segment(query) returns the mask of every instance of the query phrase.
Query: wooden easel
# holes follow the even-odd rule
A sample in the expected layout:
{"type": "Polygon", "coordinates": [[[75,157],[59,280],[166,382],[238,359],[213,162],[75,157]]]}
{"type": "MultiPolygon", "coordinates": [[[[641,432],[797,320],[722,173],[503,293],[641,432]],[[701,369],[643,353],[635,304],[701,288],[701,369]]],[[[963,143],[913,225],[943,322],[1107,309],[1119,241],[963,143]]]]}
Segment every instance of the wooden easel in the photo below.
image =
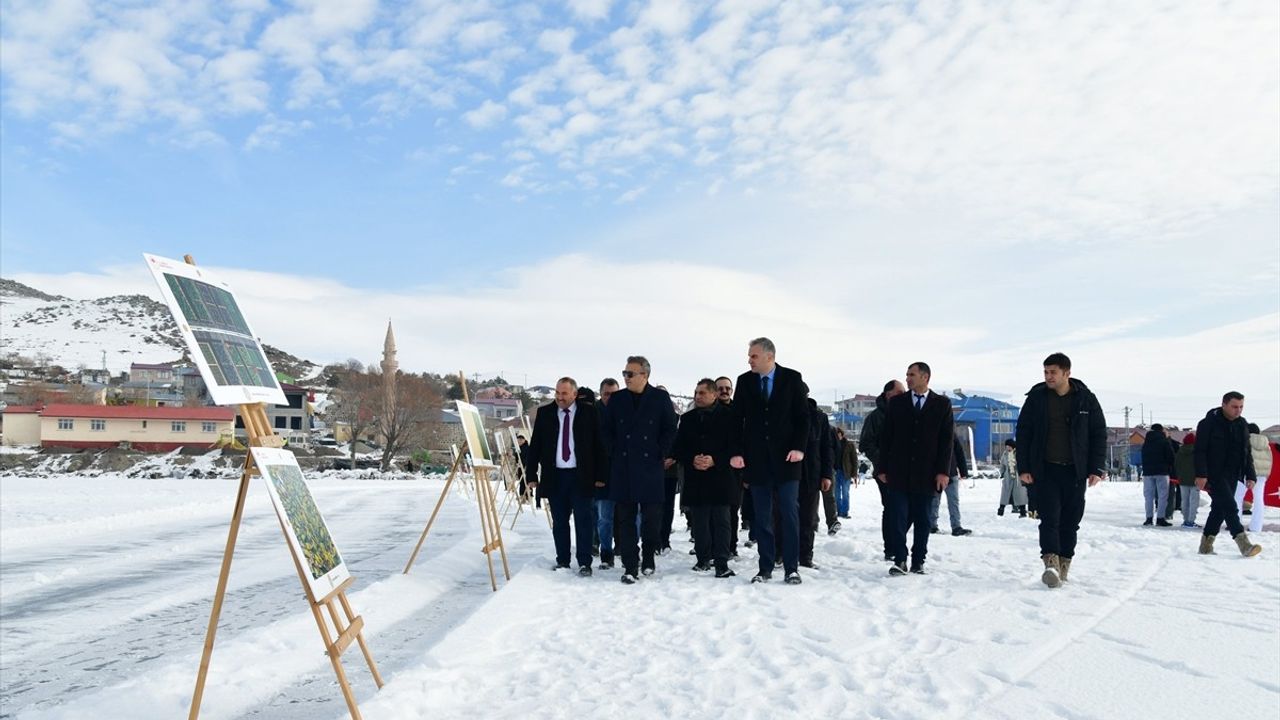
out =
{"type": "MultiPolygon", "coordinates": [[[[489,475],[492,466],[473,466],[476,491],[476,497],[481,519],[482,533],[484,542],[481,551],[485,554],[488,565],[492,589],[497,591],[496,576],[491,553],[496,549],[500,552],[506,580],[510,580],[509,564],[501,534],[501,529],[489,475]]],[[[444,486],[426,525],[404,569],[404,575],[409,572],[458,474],[464,457],[469,448],[464,444],[455,458],[444,486]]],[[[469,402],[469,398],[464,374],[459,371],[464,402],[469,402]]]]}
{"type": "MultiPolygon", "coordinates": [[[[302,566],[294,554],[290,552],[309,603],[353,720],[361,720],[361,715],[340,660],[341,655],[354,640],[358,643],[379,689],[384,683],[362,633],[364,622],[361,616],[355,614],[345,592],[354,580],[350,577],[322,598],[314,598],[302,566]],[[326,608],[336,631],[336,638],[332,637],[321,607],[326,608]],[[345,624],[334,605],[335,599],[342,606],[345,624]]],[[[229,530],[189,715],[189,720],[198,718],[234,551],[251,478],[260,473],[254,462],[252,453],[246,450],[246,457],[229,530]]],[[[243,420],[250,447],[282,448],[285,443],[271,428],[263,403],[239,404],[238,411],[243,420]]],[[[188,254],[184,259],[190,264],[195,264],[188,254]]],[[[281,532],[287,535],[281,518],[281,532]]]]}

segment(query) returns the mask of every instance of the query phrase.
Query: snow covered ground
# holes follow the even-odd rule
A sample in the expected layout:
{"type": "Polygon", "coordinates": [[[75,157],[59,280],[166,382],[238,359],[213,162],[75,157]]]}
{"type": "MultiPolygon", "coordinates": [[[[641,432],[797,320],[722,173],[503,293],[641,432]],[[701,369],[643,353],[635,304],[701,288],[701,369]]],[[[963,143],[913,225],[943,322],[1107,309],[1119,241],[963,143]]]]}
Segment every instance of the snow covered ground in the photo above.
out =
{"type": "MultiPolygon", "coordinates": [[[[411,575],[400,572],[443,484],[438,478],[380,480],[316,479],[311,486],[357,583],[350,595],[387,685],[378,692],[357,650],[343,658],[366,718],[724,718],[1061,718],[1276,717],[1280,709],[1280,516],[1269,515],[1260,558],[1242,559],[1224,536],[1218,557],[1198,557],[1196,533],[1173,528],[1142,528],[1141,484],[1107,483],[1092,490],[1071,583],[1054,592],[1040,585],[1034,521],[994,514],[999,481],[983,479],[961,491],[969,537],[933,536],[928,576],[888,577],[880,551],[877,491],[866,484],[854,491],[854,518],[836,538],[819,535],[816,562],[801,586],[748,584],[756,558],[749,550],[734,564],[739,576],[725,581],[691,572],[686,532],[678,518],[673,553],[659,558],[657,577],[622,587],[615,569],[587,578],[552,572],[553,550],[545,519],[526,515],[506,537],[514,578],[491,593],[475,506],[460,495],[448,501],[411,575]]],[[[0,479],[0,718],[172,718],[186,716],[236,486],[235,480],[153,480],[61,477],[0,479]]],[[[265,492],[255,480],[241,533],[202,711],[204,718],[344,718],[346,711],[265,492]]]]}

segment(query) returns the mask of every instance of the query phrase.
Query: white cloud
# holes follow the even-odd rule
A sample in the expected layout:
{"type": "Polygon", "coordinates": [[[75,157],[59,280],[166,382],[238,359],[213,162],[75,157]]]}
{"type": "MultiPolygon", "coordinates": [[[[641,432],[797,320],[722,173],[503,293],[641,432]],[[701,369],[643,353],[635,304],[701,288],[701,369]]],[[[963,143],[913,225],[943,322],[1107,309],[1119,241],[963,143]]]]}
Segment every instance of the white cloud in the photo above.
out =
{"type": "Polygon", "coordinates": [[[484,128],[491,127],[506,116],[507,112],[505,107],[490,100],[485,100],[479,107],[463,114],[464,121],[475,128],[484,128]]]}
{"type": "MultiPolygon", "coordinates": [[[[590,384],[615,373],[627,354],[646,354],[654,364],[654,381],[678,389],[691,388],[699,377],[745,372],[745,342],[763,334],[778,344],[780,363],[802,370],[816,398],[871,391],[919,358],[934,366],[934,388],[983,387],[1015,398],[1040,379],[1040,363],[1048,351],[993,339],[982,353],[967,347],[974,330],[944,314],[907,324],[881,321],[865,311],[847,311],[762,271],[744,273],[713,264],[664,261],[618,262],[585,255],[563,255],[528,265],[484,271],[485,282],[444,288],[357,289],[329,279],[210,266],[236,290],[248,318],[264,341],[316,362],[378,358],[385,326],[368,318],[392,318],[396,331],[402,368],[411,371],[504,373],[543,382],[568,373],[590,384]],[[546,318],[559,318],[572,332],[547,334],[546,318]],[[575,278],[548,293],[547,278],[575,278]],[[315,327],[342,327],[343,333],[314,333],[315,327]],[[679,288],[679,292],[653,292],[654,287],[679,288]],[[500,320],[503,333],[489,331],[500,320]]],[[[1259,359],[1280,357],[1280,314],[1272,311],[1203,331],[1143,337],[1106,337],[1070,348],[1075,374],[1097,391],[1113,425],[1120,423],[1119,407],[1144,401],[1160,420],[1186,424],[1200,417],[1228,388],[1240,389],[1248,398],[1249,417],[1269,424],[1280,420],[1280,377],[1259,371],[1259,359]]],[[[141,259],[137,264],[68,275],[15,274],[16,279],[42,291],[80,298],[126,293],[158,295],[141,259]]]]}

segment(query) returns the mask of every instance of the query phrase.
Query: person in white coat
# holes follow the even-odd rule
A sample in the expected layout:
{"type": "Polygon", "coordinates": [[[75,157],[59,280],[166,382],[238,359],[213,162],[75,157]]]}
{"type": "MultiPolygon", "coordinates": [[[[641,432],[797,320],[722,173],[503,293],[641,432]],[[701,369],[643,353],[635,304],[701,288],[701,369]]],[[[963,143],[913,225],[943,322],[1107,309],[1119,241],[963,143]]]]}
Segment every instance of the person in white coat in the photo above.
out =
{"type": "MultiPolygon", "coordinates": [[[[1251,423],[1248,425],[1250,450],[1258,480],[1254,488],[1251,515],[1248,530],[1256,534],[1262,531],[1266,505],[1262,497],[1272,466],[1272,453],[1269,440],[1261,432],[1257,424],[1251,423]]],[[[1236,506],[1243,508],[1246,489],[1244,482],[1239,482],[1236,492],[1236,506]]]]}
{"type": "Polygon", "coordinates": [[[1004,515],[1005,505],[1009,505],[1023,517],[1027,516],[1027,491],[1025,486],[1019,481],[1016,460],[1016,441],[1011,438],[1005,441],[1006,450],[1001,465],[1001,472],[1002,482],[1000,500],[997,512],[998,515],[1004,515]]]}

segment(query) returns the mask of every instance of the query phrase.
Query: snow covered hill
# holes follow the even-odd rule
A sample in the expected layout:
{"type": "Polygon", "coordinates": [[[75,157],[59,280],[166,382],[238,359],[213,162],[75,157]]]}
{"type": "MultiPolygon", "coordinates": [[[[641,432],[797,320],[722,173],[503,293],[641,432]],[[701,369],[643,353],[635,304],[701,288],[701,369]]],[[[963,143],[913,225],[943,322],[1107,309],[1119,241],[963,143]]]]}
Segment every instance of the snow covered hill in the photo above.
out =
{"type": "MultiPolygon", "coordinates": [[[[73,370],[79,367],[98,368],[105,367],[115,373],[128,369],[131,363],[160,363],[178,360],[185,354],[185,347],[169,310],[163,303],[147,295],[123,295],[81,300],[51,295],[12,280],[0,279],[0,354],[15,354],[73,370]]],[[[267,345],[267,354],[277,371],[301,379],[312,377],[320,367],[267,345]]]]}

